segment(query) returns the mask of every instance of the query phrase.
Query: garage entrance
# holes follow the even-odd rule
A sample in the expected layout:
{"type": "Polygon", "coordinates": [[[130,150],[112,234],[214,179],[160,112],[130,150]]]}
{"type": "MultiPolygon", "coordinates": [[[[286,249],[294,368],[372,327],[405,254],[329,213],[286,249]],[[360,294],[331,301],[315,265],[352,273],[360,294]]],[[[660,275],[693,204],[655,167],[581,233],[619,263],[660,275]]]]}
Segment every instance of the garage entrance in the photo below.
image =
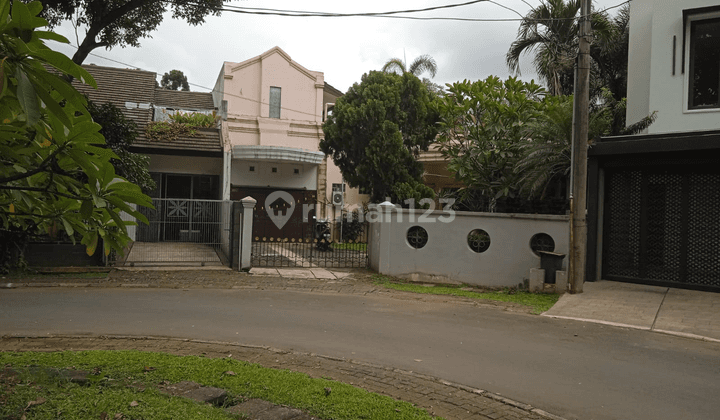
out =
{"type": "Polygon", "coordinates": [[[667,161],[662,166],[656,165],[644,167],[636,163],[634,168],[606,166],[602,271],[604,279],[686,288],[720,291],[720,168],[717,164],[673,165],[667,161]]]}

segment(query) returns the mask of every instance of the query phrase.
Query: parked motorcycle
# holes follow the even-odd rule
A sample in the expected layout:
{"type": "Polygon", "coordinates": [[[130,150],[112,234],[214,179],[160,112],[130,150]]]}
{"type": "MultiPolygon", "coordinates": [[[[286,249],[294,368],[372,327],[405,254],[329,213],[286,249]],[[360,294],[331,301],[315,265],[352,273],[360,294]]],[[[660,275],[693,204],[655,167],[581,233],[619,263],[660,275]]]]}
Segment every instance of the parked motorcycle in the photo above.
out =
{"type": "Polygon", "coordinates": [[[315,219],[314,228],[314,236],[316,249],[320,251],[332,251],[331,246],[332,243],[331,236],[330,222],[326,219],[315,219]]]}

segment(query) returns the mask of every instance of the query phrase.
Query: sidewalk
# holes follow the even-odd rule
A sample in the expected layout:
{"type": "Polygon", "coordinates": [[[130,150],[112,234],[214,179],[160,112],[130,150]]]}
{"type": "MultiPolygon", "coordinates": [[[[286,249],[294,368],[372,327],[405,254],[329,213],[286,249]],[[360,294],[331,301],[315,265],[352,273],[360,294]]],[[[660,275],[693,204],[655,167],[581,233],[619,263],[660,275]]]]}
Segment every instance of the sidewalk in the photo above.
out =
{"type": "Polygon", "coordinates": [[[554,318],[577,320],[657,332],[715,342],[720,342],[720,294],[716,293],[607,281],[585,283],[583,294],[566,294],[548,311],[541,315],[554,318]]]}

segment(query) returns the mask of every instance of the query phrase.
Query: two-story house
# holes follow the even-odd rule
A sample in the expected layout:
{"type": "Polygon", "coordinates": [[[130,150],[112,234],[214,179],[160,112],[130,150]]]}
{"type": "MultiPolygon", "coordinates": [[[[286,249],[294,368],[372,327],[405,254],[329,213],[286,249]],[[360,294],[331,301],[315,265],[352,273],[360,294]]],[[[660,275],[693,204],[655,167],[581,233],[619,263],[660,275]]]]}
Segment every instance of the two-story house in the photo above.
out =
{"type": "MultiPolygon", "coordinates": [[[[322,126],[328,106],[332,105],[343,93],[324,82],[324,73],[309,70],[296,62],[281,48],[275,47],[258,56],[241,62],[224,62],[212,94],[216,105],[223,115],[222,130],[225,147],[225,179],[223,198],[237,200],[250,196],[257,200],[256,212],[260,215],[267,214],[266,198],[276,191],[288,192],[297,203],[298,210],[293,212],[288,226],[301,226],[305,219],[313,216],[334,218],[340,215],[335,209],[363,200],[362,196],[344,187],[340,171],[318,148],[323,135],[322,126]],[[333,202],[332,191],[342,191],[341,202],[333,202]],[[304,208],[315,210],[300,211],[304,208]]],[[[282,236],[300,236],[299,232],[289,232],[285,230],[282,236]]],[[[280,228],[275,231],[274,236],[280,235],[280,228]]],[[[281,207],[288,203],[274,203],[281,207]]],[[[266,227],[272,228],[272,223],[268,222],[266,227]]]]}
{"type": "Polygon", "coordinates": [[[688,0],[669,2],[657,0],[634,0],[631,4],[627,121],[636,121],[656,111],[657,119],[645,135],[603,138],[589,150],[588,241],[587,280],[604,279],[720,291],[720,6],[716,0],[688,0]]]}

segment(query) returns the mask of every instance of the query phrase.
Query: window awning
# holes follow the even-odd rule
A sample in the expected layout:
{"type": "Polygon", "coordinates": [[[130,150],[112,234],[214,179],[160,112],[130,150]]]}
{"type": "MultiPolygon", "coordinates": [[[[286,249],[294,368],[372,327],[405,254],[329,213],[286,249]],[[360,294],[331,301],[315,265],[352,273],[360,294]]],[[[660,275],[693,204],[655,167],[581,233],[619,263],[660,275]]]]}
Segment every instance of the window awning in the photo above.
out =
{"type": "Polygon", "coordinates": [[[232,159],[254,160],[282,162],[296,162],[320,165],[325,157],[324,153],[317,151],[309,151],[300,149],[274,146],[232,146],[232,159]]]}

